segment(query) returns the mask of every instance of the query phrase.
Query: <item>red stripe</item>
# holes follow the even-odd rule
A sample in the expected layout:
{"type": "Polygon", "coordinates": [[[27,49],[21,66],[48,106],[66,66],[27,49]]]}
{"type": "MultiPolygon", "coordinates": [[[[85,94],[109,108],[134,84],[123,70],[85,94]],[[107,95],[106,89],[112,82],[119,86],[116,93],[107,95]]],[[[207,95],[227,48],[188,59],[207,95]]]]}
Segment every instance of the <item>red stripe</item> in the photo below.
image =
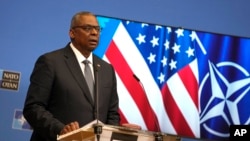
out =
{"type": "Polygon", "coordinates": [[[183,68],[183,69],[178,72],[178,73],[180,77],[183,82],[183,83],[194,103],[198,111],[199,108],[198,103],[199,102],[198,99],[198,83],[194,74],[191,69],[189,65],[187,65],[187,66],[183,68]]]}
{"type": "MultiPolygon", "coordinates": [[[[112,41],[109,46],[108,51],[107,49],[106,55],[110,62],[114,67],[117,73],[126,87],[131,96],[134,100],[142,116],[147,127],[147,130],[154,131],[158,131],[158,128],[156,127],[159,127],[158,121],[154,112],[149,104],[148,100],[141,86],[133,76],[133,73],[131,69],[127,63],[125,59],[119,50],[114,42],[112,41]]],[[[120,99],[123,100],[127,100],[125,99],[120,99]]]]}
{"type": "Polygon", "coordinates": [[[121,126],[123,123],[128,123],[128,122],[125,116],[121,110],[120,108],[118,111],[120,115],[120,120],[121,118],[120,123],[121,126]]]}
{"type": "Polygon", "coordinates": [[[170,120],[174,127],[178,135],[185,136],[195,137],[195,136],[181,112],[178,107],[172,96],[171,92],[169,90],[167,85],[165,85],[162,89],[162,94],[164,102],[164,106],[166,110],[170,120]]]}

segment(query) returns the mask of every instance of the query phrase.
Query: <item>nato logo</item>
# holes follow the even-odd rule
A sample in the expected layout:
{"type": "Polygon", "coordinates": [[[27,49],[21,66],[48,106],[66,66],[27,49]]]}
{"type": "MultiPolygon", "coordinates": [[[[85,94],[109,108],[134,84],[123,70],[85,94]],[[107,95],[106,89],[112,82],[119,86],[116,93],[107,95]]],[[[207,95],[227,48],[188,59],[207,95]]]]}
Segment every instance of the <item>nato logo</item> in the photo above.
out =
{"type": "Polygon", "coordinates": [[[20,76],[21,76],[19,72],[15,72],[3,70],[0,70],[0,77],[1,75],[0,80],[0,88],[5,89],[13,90],[17,91],[19,87],[20,80],[20,76]]]}
{"type": "MultiPolygon", "coordinates": [[[[250,93],[250,77],[249,79],[250,74],[248,71],[238,64],[233,62],[221,62],[216,65],[209,61],[209,72],[203,81],[201,87],[205,87],[207,85],[211,87],[211,91],[207,93],[208,89],[202,89],[205,93],[200,97],[203,97],[202,105],[201,118],[201,126],[202,130],[206,130],[211,136],[215,136],[219,138],[225,138],[229,137],[229,133],[228,126],[235,124],[248,125],[250,122],[250,114],[249,107],[245,104],[249,103],[250,93]],[[229,77],[225,77],[223,73],[221,73],[221,68],[230,72],[237,72],[238,76],[233,79],[229,77]],[[211,95],[208,94],[211,93],[211,95]]],[[[247,131],[243,129],[238,129],[240,130],[235,130],[235,135],[243,135],[247,131]]],[[[233,74],[229,76],[234,76],[233,74]]]]}
{"type": "Polygon", "coordinates": [[[30,126],[26,120],[23,115],[22,110],[18,109],[15,109],[13,120],[12,128],[14,129],[25,130],[32,130],[31,126],[30,126]]]}

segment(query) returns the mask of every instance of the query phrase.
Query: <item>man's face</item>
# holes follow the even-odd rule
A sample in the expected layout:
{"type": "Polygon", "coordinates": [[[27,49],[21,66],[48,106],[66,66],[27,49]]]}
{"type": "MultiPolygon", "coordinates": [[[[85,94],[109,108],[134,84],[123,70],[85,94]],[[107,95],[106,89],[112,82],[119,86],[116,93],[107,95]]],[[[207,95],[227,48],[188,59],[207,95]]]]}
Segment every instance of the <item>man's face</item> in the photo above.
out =
{"type": "Polygon", "coordinates": [[[70,36],[75,47],[82,51],[93,51],[97,46],[99,42],[100,28],[97,20],[95,16],[91,15],[83,15],[85,16],[80,16],[77,22],[72,28],[70,31],[70,36]]]}

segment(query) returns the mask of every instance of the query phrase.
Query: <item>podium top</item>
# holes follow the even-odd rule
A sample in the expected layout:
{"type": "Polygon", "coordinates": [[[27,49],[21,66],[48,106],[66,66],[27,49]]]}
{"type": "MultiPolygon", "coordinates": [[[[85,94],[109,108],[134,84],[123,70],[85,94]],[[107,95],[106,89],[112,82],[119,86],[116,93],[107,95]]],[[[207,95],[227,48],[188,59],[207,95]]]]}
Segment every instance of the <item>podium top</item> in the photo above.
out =
{"type": "Polygon", "coordinates": [[[58,135],[57,138],[58,141],[70,140],[74,140],[74,138],[87,138],[93,136],[94,136],[94,134],[93,125],[97,123],[104,126],[104,124],[100,121],[95,120],[78,129],[62,135],[58,135]]]}
{"type": "MultiPolygon", "coordinates": [[[[155,141],[155,138],[158,137],[158,136],[163,138],[163,141],[175,141],[179,139],[179,137],[175,135],[165,134],[165,133],[149,131],[145,130],[140,130],[127,127],[110,125],[103,124],[102,122],[98,121],[98,125],[101,125],[104,132],[110,132],[110,134],[114,133],[118,133],[126,135],[143,136],[143,139],[147,138],[151,138],[146,141],[155,141]],[[171,138],[173,139],[170,139],[171,138]]],[[[97,120],[95,120],[84,126],[83,127],[73,131],[57,137],[57,140],[60,141],[76,141],[95,140],[94,128],[92,127],[97,124],[97,120]]]]}

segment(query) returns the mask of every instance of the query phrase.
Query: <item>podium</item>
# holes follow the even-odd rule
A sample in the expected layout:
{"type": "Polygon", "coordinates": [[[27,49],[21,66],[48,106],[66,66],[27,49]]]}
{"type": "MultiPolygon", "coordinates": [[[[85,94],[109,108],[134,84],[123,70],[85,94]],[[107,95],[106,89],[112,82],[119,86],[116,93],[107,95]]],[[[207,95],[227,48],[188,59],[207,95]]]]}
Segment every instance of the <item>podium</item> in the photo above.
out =
{"type": "MultiPolygon", "coordinates": [[[[98,122],[102,127],[102,131],[100,135],[100,140],[98,141],[179,141],[180,137],[174,135],[170,135],[161,133],[148,131],[144,130],[139,130],[131,128],[125,127],[120,126],[106,125],[100,122],[98,122]]],[[[78,129],[63,135],[58,136],[57,139],[59,141],[97,141],[96,134],[95,134],[93,126],[95,125],[96,121],[96,120],[78,129]]]]}

